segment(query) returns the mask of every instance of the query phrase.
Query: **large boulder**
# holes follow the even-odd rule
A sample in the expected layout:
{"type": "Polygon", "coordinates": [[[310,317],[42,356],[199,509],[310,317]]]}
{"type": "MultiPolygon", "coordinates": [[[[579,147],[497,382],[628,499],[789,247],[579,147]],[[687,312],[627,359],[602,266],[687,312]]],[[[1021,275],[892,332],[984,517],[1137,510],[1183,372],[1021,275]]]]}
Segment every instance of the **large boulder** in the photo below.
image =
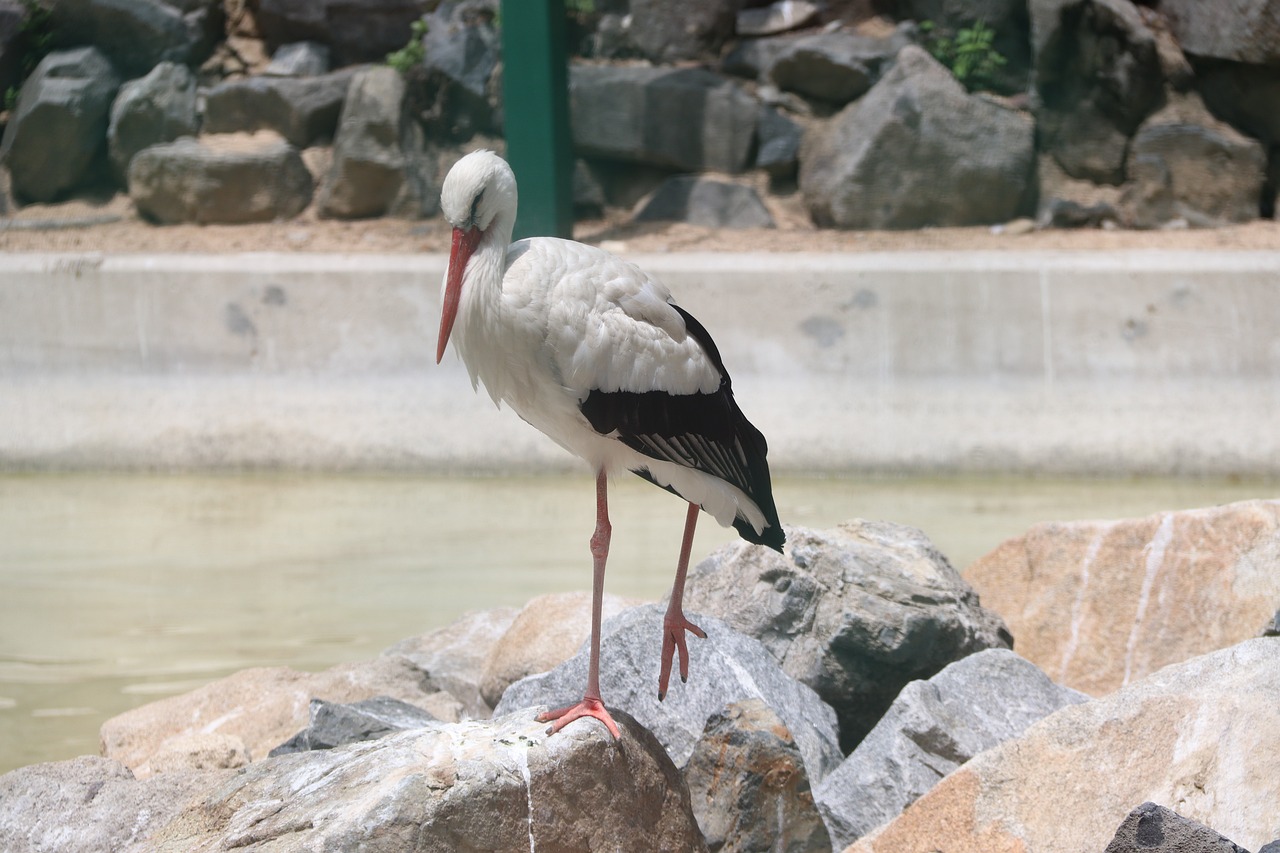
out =
{"type": "Polygon", "coordinates": [[[205,92],[205,110],[202,131],[209,134],[252,132],[259,130],[272,130],[300,149],[333,139],[344,100],[357,69],[352,68],[310,77],[276,77],[260,76],[224,82],[205,92]]]}
{"type": "Polygon", "coordinates": [[[1108,184],[1122,184],[1128,141],[1145,118],[1162,104],[1164,85],[1158,40],[1131,0],[1039,0],[1030,4],[1035,55],[1035,84],[1038,95],[1037,126],[1041,149],[1050,153],[1070,177],[1108,184]]]}
{"type": "Polygon", "coordinates": [[[310,204],[314,182],[298,150],[274,134],[265,132],[256,134],[228,134],[187,137],[147,148],[135,155],[128,172],[129,193],[140,215],[159,223],[233,224],[282,220],[296,216],[310,204]]]}
{"type": "Polygon", "coordinates": [[[9,853],[99,853],[107,850],[119,853],[164,849],[145,840],[154,832],[180,817],[198,798],[209,791],[212,781],[230,779],[234,771],[226,770],[197,773],[184,772],[161,775],[140,783],[129,769],[115,760],[85,755],[68,761],[31,765],[0,776],[0,848],[9,853]]]}
{"type": "Polygon", "coordinates": [[[403,47],[409,37],[411,23],[437,4],[434,0],[250,0],[259,31],[271,48],[297,41],[314,41],[330,46],[334,66],[383,61],[386,54],[403,47]]]}
{"type": "Polygon", "coordinates": [[[817,225],[863,229],[969,225],[1002,222],[1016,217],[1025,207],[1034,167],[1034,125],[1029,115],[980,96],[969,95],[947,70],[920,47],[903,47],[894,66],[865,96],[846,107],[826,124],[806,133],[798,181],[811,216],[817,225]]]}
{"type": "Polygon", "coordinates": [[[760,699],[749,699],[729,705],[723,712],[712,715],[683,770],[695,816],[710,849],[721,851],[776,851],[783,853],[828,853],[832,848],[832,841],[815,804],[809,777],[793,737],[776,712],[760,699]]]}
{"type": "Polygon", "coordinates": [[[552,737],[526,713],[491,721],[436,724],[341,748],[278,756],[241,769],[173,774],[138,780],[115,761],[91,758],[29,767],[0,776],[0,849],[13,853],[57,850],[61,853],[178,851],[201,853],[232,849],[277,850],[359,850],[365,853],[400,853],[407,850],[451,851],[574,850],[707,850],[691,811],[687,787],[658,742],[629,716],[616,715],[623,736],[617,741],[597,727],[575,724],[552,737]]]}
{"type": "Polygon", "coordinates": [[[827,531],[789,528],[786,554],[737,542],[722,547],[690,572],[685,593],[685,609],[723,614],[726,622],[740,632],[759,639],[787,673],[812,688],[837,711],[844,751],[852,749],[872,728],[907,682],[932,676],[948,664],[981,649],[1010,646],[1011,640],[1000,618],[980,606],[977,595],[921,531],[884,522],[854,521],[827,531]]]}
{"type": "Polygon", "coordinates": [[[733,35],[736,16],[740,3],[736,0],[704,0],[691,4],[684,0],[630,0],[628,7],[630,18],[629,39],[647,59],[656,63],[670,63],[685,60],[705,60],[717,57],[721,48],[733,35]]]}
{"type": "Polygon", "coordinates": [[[1129,183],[1126,189],[1129,224],[1142,228],[1157,227],[1178,219],[1197,226],[1216,226],[1258,219],[1267,164],[1263,145],[1211,116],[1195,94],[1178,96],[1142,124],[1130,143],[1126,169],[1129,183]]]}
{"type": "MultiPolygon", "coordinates": [[[[707,633],[707,640],[689,639],[690,673],[687,684],[680,684],[676,675],[665,701],[657,700],[657,678],[664,608],[653,604],[630,609],[603,624],[601,645],[600,686],[606,705],[630,712],[661,741],[678,767],[687,763],[710,718],[735,702],[759,697],[776,710],[793,737],[812,781],[823,778],[840,760],[834,713],[814,692],[785,674],[760,642],[739,634],[717,619],[699,614],[689,617],[707,633]]],[[[579,702],[587,678],[588,652],[584,648],[573,658],[545,674],[530,676],[509,686],[495,710],[495,716],[533,705],[560,707],[579,702]]],[[[603,725],[589,724],[603,732],[603,725]]]]}
{"type": "Polygon", "coordinates": [[[348,219],[376,216],[410,207],[420,210],[422,202],[438,198],[434,161],[426,155],[418,127],[404,113],[405,84],[401,75],[392,68],[383,66],[360,71],[353,79],[341,113],[334,145],[332,166],[318,193],[318,211],[323,216],[348,219]]]}
{"type": "Polygon", "coordinates": [[[1040,524],[976,561],[964,573],[986,603],[1004,616],[1017,639],[1019,652],[1060,682],[1099,697],[1171,664],[1251,638],[1274,615],[1280,596],[1280,501],[1250,501],[1213,508],[1165,513],[1137,519],[1040,524]]]}
{"type": "Polygon", "coordinates": [[[818,786],[815,795],[838,850],[892,819],[965,762],[984,751],[1022,734],[1029,726],[1065,706],[1087,701],[1085,694],[1053,684],[1042,671],[1010,650],[994,649],[979,652],[951,664],[927,681],[913,681],[905,687],[881,720],[845,761],[818,786]]]}
{"type": "Polygon", "coordinates": [[[736,84],[703,69],[574,65],[570,70],[570,101],[575,149],[581,155],[664,167],[689,172],[716,171],[738,173],[749,167],[759,113],[758,101],[736,84]]]}
{"type": "Polygon", "coordinates": [[[422,635],[405,639],[384,651],[382,657],[406,658],[430,679],[433,684],[449,693],[459,701],[465,714],[478,718],[488,718],[492,712],[492,706],[481,697],[481,687],[487,660],[493,648],[506,634],[518,612],[515,608],[505,607],[474,612],[463,615],[450,624],[422,635]]]}
{"type": "MultiPolygon", "coordinates": [[[[407,659],[385,656],[363,664],[342,665],[320,673],[305,673],[283,668],[259,668],[242,671],[188,693],[153,702],[110,719],[101,728],[102,754],[127,766],[141,778],[158,771],[154,756],[168,752],[166,745],[179,738],[216,736],[234,739],[250,760],[263,759],[269,751],[310,725],[310,702],[315,699],[338,703],[348,703],[383,696],[410,703],[445,721],[457,720],[461,708],[453,698],[438,691],[430,680],[407,659]]],[[[184,742],[194,748],[200,741],[184,742]]]]}
{"type": "Polygon", "coordinates": [[[194,136],[198,129],[195,76],[186,66],[163,61],[142,78],[126,82],[120,89],[111,108],[107,133],[108,151],[113,171],[121,184],[125,182],[129,164],[138,152],[153,145],[173,141],[182,136],[194,136]]]}
{"type": "Polygon", "coordinates": [[[1280,65],[1280,3],[1275,0],[1239,0],[1218,4],[1200,2],[1196,0],[1161,0],[1159,7],[1185,51],[1198,57],[1222,59],[1258,65],[1280,65]]]}
{"type": "Polygon", "coordinates": [[[1149,801],[1169,804],[1185,817],[1203,824],[1252,851],[1280,836],[1280,752],[1273,746],[1280,741],[1280,638],[1256,639],[1161,670],[1102,699],[1065,708],[1033,725],[1022,736],[978,755],[946,778],[891,823],[854,844],[846,853],[923,853],[936,850],[944,837],[948,853],[986,853],[997,850],[1060,853],[1103,850],[1134,804],[1149,801]]]}
{"type": "MultiPolygon", "coordinates": [[[[527,676],[548,671],[574,656],[588,639],[590,634],[592,597],[588,591],[545,594],[530,600],[518,613],[508,629],[492,646],[482,664],[480,692],[483,698],[491,707],[497,705],[506,689],[513,683],[527,676]]],[[[606,594],[602,603],[602,619],[608,619],[635,605],[636,601],[606,594]]]]}
{"type": "Polygon", "coordinates": [[[57,40],[68,45],[92,44],[108,56],[116,67],[127,76],[142,76],[159,62],[168,61],[195,66],[204,60],[223,33],[223,5],[216,0],[89,0],[51,0],[52,28],[57,40]]]}
{"type": "Polygon", "coordinates": [[[714,228],[772,228],[776,224],[755,189],[749,186],[693,175],[682,175],[670,178],[662,183],[634,216],[635,221],[677,221],[714,228]]]}
{"type": "Polygon", "coordinates": [[[861,35],[845,31],[825,32],[785,41],[785,46],[768,65],[765,71],[766,77],[781,89],[798,93],[806,97],[838,105],[843,105],[863,95],[880,76],[882,68],[889,65],[902,47],[909,42],[910,36],[900,29],[891,37],[883,38],[861,35]]]}
{"type": "Polygon", "coordinates": [[[12,177],[12,191],[20,201],[50,202],[94,176],[94,168],[105,149],[109,110],[121,81],[111,63],[103,53],[91,47],[49,53],[39,64],[23,86],[0,145],[0,163],[7,167],[12,177]]]}

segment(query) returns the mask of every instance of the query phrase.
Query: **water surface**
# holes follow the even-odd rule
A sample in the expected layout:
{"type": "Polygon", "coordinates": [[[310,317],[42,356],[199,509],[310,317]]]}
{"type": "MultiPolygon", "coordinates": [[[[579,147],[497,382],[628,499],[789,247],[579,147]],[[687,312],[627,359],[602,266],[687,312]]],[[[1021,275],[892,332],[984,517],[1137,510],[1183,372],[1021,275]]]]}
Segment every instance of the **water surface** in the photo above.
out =
{"type": "MultiPolygon", "coordinates": [[[[193,688],[245,667],[271,664],[312,670],[370,657],[401,639],[438,627],[469,610],[522,603],[539,593],[590,589],[589,537],[594,523],[594,487],[587,475],[499,479],[275,474],[232,475],[0,475],[0,772],[35,762],[97,752],[101,721],[129,708],[193,688]]],[[[775,486],[783,522],[822,528],[855,517],[892,520],[922,528],[959,568],[1037,521],[1128,516],[1276,494],[1275,484],[1169,480],[833,479],[782,477],[775,486]]],[[[606,589],[624,595],[655,600],[671,583],[684,514],[679,500],[632,477],[611,489],[612,549],[606,589]]],[[[703,515],[694,549],[694,562],[735,536],[703,515]]]]}

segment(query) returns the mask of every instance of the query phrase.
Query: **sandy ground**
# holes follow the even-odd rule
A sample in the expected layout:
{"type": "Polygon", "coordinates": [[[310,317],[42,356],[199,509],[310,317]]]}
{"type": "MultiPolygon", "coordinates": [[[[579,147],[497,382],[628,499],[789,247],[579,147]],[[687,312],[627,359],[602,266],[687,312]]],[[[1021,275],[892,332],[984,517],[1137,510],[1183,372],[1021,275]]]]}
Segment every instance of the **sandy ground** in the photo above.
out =
{"type": "MultiPolygon", "coordinates": [[[[814,229],[784,201],[773,210],[780,227],[773,229],[717,229],[680,224],[630,224],[621,212],[606,220],[577,222],[575,237],[586,242],[606,244],[613,251],[636,253],[690,251],[729,252],[758,251],[780,252],[795,251],[842,252],[967,250],[1108,250],[1131,249],[1208,250],[1280,250],[1280,223],[1269,220],[1216,229],[1184,229],[1160,231],[1088,230],[1033,230],[1025,222],[1009,227],[936,228],[913,231],[839,231],[814,229]]],[[[204,253],[257,252],[415,253],[448,251],[449,233],[441,220],[410,221],[398,219],[347,221],[319,219],[311,208],[292,221],[252,225],[156,226],[139,219],[128,197],[120,194],[109,200],[68,202],[56,205],[31,205],[0,218],[0,252],[204,253]]]]}

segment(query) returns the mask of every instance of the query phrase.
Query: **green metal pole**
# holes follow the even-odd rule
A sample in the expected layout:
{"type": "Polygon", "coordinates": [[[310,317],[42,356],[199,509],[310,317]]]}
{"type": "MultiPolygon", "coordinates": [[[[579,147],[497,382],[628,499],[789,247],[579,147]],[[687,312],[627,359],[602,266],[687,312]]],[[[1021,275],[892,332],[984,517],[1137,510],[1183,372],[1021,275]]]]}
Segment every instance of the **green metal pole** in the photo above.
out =
{"type": "Polygon", "coordinates": [[[518,180],[520,204],[514,236],[572,236],[572,141],[569,123],[565,0],[502,0],[503,86],[504,129],[507,145],[507,158],[518,180]]]}

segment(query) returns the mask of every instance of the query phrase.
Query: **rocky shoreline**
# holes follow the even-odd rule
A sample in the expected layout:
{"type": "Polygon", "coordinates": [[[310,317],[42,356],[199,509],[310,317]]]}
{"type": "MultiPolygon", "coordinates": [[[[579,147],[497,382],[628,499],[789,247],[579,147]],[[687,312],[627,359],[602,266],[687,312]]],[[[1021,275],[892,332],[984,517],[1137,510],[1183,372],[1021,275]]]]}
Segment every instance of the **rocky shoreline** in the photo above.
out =
{"type": "Polygon", "coordinates": [[[686,601],[709,635],[691,646],[691,677],[659,704],[653,694],[662,607],[612,599],[604,631],[601,687],[624,730],[617,743],[589,720],[550,738],[533,718],[539,708],[562,703],[581,686],[586,596],[543,596],[521,609],[478,612],[435,632],[404,641],[372,661],[310,674],[281,669],[251,670],[123,714],[102,728],[102,755],[22,768],[0,777],[0,848],[13,851],[266,849],[461,850],[564,849],[953,851],[1011,849],[1036,851],[1212,849],[1259,850],[1280,836],[1277,822],[1280,642],[1274,622],[1280,595],[1280,501],[1249,502],[1105,523],[1038,526],[979,560],[962,578],[919,530],[858,520],[827,531],[791,529],[786,556],[735,543],[711,555],[690,576],[686,601]]]}

